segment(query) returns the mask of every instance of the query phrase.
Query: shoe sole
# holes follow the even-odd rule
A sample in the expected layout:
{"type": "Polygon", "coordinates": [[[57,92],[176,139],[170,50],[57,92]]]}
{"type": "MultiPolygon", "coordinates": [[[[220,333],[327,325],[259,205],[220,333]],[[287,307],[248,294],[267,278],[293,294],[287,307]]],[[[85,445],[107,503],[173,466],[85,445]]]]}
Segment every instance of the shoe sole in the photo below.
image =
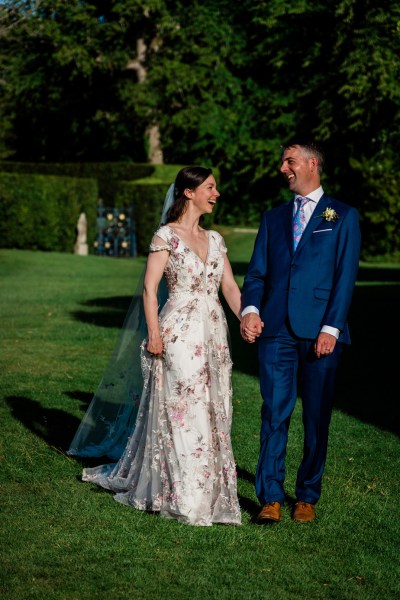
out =
{"type": "Polygon", "coordinates": [[[281,521],[281,518],[275,518],[277,519],[271,518],[258,518],[256,523],[261,525],[264,524],[272,524],[277,523],[281,521]]]}

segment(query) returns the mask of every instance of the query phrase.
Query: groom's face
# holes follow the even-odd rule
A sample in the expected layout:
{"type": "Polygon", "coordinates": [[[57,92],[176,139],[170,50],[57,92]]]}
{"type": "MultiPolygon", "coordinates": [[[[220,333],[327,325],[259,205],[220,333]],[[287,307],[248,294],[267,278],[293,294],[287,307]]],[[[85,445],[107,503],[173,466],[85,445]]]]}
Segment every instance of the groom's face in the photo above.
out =
{"type": "Polygon", "coordinates": [[[304,196],[316,189],[320,184],[318,170],[317,168],[318,164],[315,157],[308,157],[304,152],[300,146],[293,146],[286,149],[282,156],[282,162],[280,170],[287,182],[290,190],[294,193],[304,196]]]}

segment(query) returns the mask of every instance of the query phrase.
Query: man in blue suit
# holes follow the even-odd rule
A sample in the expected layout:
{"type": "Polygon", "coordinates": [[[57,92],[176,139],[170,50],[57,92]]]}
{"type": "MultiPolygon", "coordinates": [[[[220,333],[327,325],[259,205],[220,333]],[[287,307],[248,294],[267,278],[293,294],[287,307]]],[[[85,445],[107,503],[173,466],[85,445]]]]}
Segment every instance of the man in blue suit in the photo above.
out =
{"type": "Polygon", "coordinates": [[[295,198],[291,202],[263,213],[253,253],[243,285],[241,335],[248,343],[258,338],[258,351],[260,370],[260,387],[263,400],[261,416],[260,454],[256,474],[256,490],[262,509],[257,519],[260,524],[280,521],[284,498],[285,460],[289,425],[300,385],[303,408],[304,442],[303,458],[298,470],[296,484],[296,503],[292,517],[296,522],[307,522],[315,519],[315,506],[321,494],[321,482],[327,454],[328,432],[332,409],[335,377],[343,344],[350,343],[347,318],[358,269],[360,246],[360,233],[357,210],[325,194],[319,182],[325,159],[322,150],[315,142],[298,139],[284,145],[280,170],[295,198]]]}

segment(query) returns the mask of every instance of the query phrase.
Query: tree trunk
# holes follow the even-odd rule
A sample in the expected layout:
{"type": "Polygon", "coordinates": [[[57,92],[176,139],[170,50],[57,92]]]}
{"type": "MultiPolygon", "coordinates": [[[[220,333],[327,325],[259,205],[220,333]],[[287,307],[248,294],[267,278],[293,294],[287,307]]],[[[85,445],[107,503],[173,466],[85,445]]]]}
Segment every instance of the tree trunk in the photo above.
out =
{"type": "MultiPolygon", "coordinates": [[[[163,164],[163,154],[161,146],[161,140],[159,127],[157,123],[154,123],[147,128],[146,133],[148,141],[148,159],[151,164],[163,164]]],[[[145,66],[147,47],[143,39],[144,38],[139,38],[136,45],[137,49],[137,59],[128,62],[127,69],[135,70],[138,80],[139,84],[145,81],[147,74],[147,70],[145,66]]]]}

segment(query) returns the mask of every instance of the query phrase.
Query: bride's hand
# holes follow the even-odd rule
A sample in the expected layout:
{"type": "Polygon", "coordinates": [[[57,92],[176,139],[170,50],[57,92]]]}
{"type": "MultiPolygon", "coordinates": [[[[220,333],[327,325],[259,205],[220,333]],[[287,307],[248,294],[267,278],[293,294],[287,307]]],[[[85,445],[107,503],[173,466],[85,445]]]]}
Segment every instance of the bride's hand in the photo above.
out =
{"type": "Polygon", "coordinates": [[[157,357],[161,357],[164,349],[162,338],[159,336],[153,338],[149,338],[148,342],[147,343],[147,351],[152,355],[157,357]]]}

